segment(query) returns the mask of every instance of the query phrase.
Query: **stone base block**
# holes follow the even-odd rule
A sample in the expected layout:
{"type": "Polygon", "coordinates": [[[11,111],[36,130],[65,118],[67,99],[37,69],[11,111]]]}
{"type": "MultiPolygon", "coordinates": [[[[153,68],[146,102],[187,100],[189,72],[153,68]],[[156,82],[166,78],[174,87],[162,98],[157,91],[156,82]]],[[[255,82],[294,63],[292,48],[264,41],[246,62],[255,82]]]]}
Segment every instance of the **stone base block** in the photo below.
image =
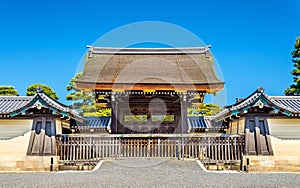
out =
{"type": "Polygon", "coordinates": [[[243,160],[249,162],[248,164],[244,163],[246,166],[248,172],[300,172],[300,156],[245,156],[246,160],[243,160]]]}
{"type": "Polygon", "coordinates": [[[57,171],[58,169],[58,157],[56,156],[34,156],[16,157],[12,156],[9,158],[6,157],[5,161],[1,161],[0,164],[0,171],[4,172],[15,171],[31,171],[38,172],[53,171],[57,171]],[[51,164],[51,157],[52,159],[53,164],[51,164]]]}

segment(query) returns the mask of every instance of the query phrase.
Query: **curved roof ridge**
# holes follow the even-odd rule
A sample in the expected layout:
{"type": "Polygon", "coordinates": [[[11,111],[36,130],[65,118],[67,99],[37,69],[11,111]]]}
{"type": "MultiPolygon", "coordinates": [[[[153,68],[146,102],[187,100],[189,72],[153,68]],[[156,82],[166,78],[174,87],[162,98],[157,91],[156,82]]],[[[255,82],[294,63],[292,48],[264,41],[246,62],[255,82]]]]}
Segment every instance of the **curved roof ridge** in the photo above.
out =
{"type": "Polygon", "coordinates": [[[294,112],[295,114],[296,111],[290,107],[280,103],[275,100],[270,96],[266,95],[268,94],[263,93],[264,96],[271,102],[275,105],[283,109],[287,110],[291,112],[294,112]]]}
{"type": "Polygon", "coordinates": [[[35,96],[0,96],[0,100],[7,99],[5,98],[10,99],[15,99],[13,98],[18,99],[22,98],[25,99],[30,99],[34,97],[35,96]]]}
{"type": "Polygon", "coordinates": [[[254,101],[258,99],[261,95],[265,97],[271,103],[276,106],[285,110],[287,110],[294,113],[297,112],[292,108],[283,104],[278,102],[271,97],[266,94],[263,89],[257,89],[255,92],[248,96],[248,97],[237,104],[232,105],[229,109],[232,111],[240,109],[247,106],[248,105],[252,104],[254,101]]]}
{"type": "Polygon", "coordinates": [[[227,109],[233,109],[233,107],[243,106],[243,103],[247,102],[250,98],[254,99],[254,100],[262,94],[260,93],[264,93],[264,90],[261,88],[260,88],[256,90],[248,96],[240,101],[234,104],[227,106],[224,107],[227,109]]]}
{"type": "Polygon", "coordinates": [[[78,112],[70,107],[59,102],[53,99],[49,96],[43,92],[37,92],[35,95],[31,96],[10,96],[0,97],[0,113],[1,115],[5,115],[7,118],[7,115],[14,116],[18,114],[23,110],[29,108],[33,105],[34,105],[33,102],[37,102],[38,99],[42,100],[49,106],[55,108],[59,111],[66,113],[68,113],[71,118],[72,115],[72,118],[82,121],[84,120],[79,114],[78,112]]]}
{"type": "Polygon", "coordinates": [[[198,47],[182,47],[176,48],[178,47],[162,48],[135,48],[109,47],[103,47],[87,46],[88,50],[89,48],[89,53],[98,54],[187,54],[191,53],[200,54],[209,53],[210,51],[211,45],[206,45],[208,46],[198,47]]]}
{"type": "Polygon", "coordinates": [[[38,95],[44,100],[48,103],[52,104],[53,106],[61,110],[66,111],[67,111],[67,106],[63,104],[58,102],[59,101],[56,101],[49,96],[43,92],[35,94],[38,95]]]}
{"type": "Polygon", "coordinates": [[[251,103],[261,96],[261,93],[254,93],[247,98],[237,105],[234,105],[229,109],[234,110],[239,109],[251,104],[251,103]]]}
{"type": "Polygon", "coordinates": [[[45,100],[45,101],[50,103],[50,105],[52,105],[58,109],[63,111],[66,112],[72,112],[72,113],[77,115],[78,117],[79,115],[79,113],[75,110],[68,106],[57,101],[53,99],[49,96],[43,92],[35,94],[38,95],[44,100],[45,100]]]}
{"type": "Polygon", "coordinates": [[[230,116],[233,114],[229,114],[236,110],[239,110],[250,105],[254,105],[254,102],[258,99],[263,96],[270,104],[276,106],[281,109],[288,111],[295,114],[295,113],[299,114],[300,112],[300,96],[268,96],[261,87],[254,92],[246,98],[234,104],[229,106],[225,106],[225,110],[224,108],[220,113],[218,113],[210,119],[217,120],[220,118],[224,118],[226,116],[230,116]]]}
{"type": "Polygon", "coordinates": [[[298,99],[299,98],[300,100],[300,96],[269,96],[270,98],[275,99],[293,99],[297,98],[298,99]]]}

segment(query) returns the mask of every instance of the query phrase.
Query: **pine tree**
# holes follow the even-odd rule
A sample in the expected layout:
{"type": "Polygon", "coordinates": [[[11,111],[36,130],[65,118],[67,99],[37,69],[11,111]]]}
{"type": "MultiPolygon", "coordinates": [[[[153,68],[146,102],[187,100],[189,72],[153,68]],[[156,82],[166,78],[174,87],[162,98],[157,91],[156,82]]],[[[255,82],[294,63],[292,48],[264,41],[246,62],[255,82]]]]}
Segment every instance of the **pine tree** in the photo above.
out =
{"type": "Polygon", "coordinates": [[[295,68],[291,73],[293,76],[293,81],[295,82],[284,91],[284,94],[289,95],[300,95],[300,36],[296,38],[295,48],[291,54],[292,54],[292,59],[293,65],[295,68]]]}
{"type": "Polygon", "coordinates": [[[50,86],[42,84],[33,84],[27,87],[26,95],[28,96],[32,96],[36,94],[38,88],[40,87],[43,91],[46,94],[52,98],[52,99],[56,100],[60,99],[59,98],[56,93],[50,86]]]}
{"type": "Polygon", "coordinates": [[[77,73],[71,80],[67,87],[66,86],[67,91],[71,92],[70,94],[66,96],[66,99],[72,101],[73,101],[72,107],[76,110],[82,115],[84,115],[84,113],[92,113],[97,111],[96,104],[93,94],[90,92],[85,92],[81,90],[76,88],[75,85],[74,81],[79,79],[82,75],[82,73],[77,73]]]}
{"type": "Polygon", "coordinates": [[[18,95],[18,91],[16,90],[14,86],[0,86],[0,96],[16,96],[18,95]]]}
{"type": "Polygon", "coordinates": [[[212,116],[217,114],[222,111],[221,107],[219,105],[215,104],[201,104],[200,106],[192,108],[188,108],[188,116],[212,116]]]}

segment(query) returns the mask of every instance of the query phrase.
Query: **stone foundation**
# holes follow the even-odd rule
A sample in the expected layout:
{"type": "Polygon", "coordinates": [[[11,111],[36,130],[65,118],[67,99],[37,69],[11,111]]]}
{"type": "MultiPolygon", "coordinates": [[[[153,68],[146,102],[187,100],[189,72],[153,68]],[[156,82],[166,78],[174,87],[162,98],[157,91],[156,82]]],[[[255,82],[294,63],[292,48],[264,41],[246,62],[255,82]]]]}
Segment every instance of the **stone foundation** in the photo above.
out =
{"type": "Polygon", "coordinates": [[[58,157],[56,156],[29,156],[25,155],[27,154],[28,145],[30,137],[30,131],[25,134],[25,135],[6,140],[0,140],[0,172],[9,172],[28,171],[41,172],[46,171],[50,171],[51,163],[51,157],[53,160],[52,170],[54,171],[58,170],[58,157]]]}
{"type": "Polygon", "coordinates": [[[208,170],[215,171],[230,170],[238,170],[239,172],[240,168],[240,163],[231,164],[227,164],[219,163],[221,164],[217,164],[205,165],[203,166],[208,170]]]}
{"type": "Polygon", "coordinates": [[[59,166],[59,170],[65,170],[69,171],[67,170],[86,171],[90,171],[94,169],[96,165],[97,164],[89,164],[81,163],[78,163],[74,164],[60,164],[59,166]]]}
{"type": "Polygon", "coordinates": [[[249,172],[300,172],[300,157],[298,156],[245,156],[244,161],[245,166],[245,170],[249,172]],[[247,165],[247,161],[248,159],[248,163],[247,165]]]}
{"type": "Polygon", "coordinates": [[[274,154],[273,156],[244,156],[243,161],[243,169],[249,172],[300,172],[300,140],[289,140],[279,139],[275,137],[271,136],[271,141],[274,154]]]}
{"type": "Polygon", "coordinates": [[[18,158],[11,156],[13,157],[6,157],[3,162],[2,160],[0,163],[0,172],[18,172],[25,171],[40,172],[44,172],[57,171],[58,169],[58,157],[56,156],[34,156],[16,157],[18,158]],[[51,157],[53,161],[53,162],[52,166],[51,164],[51,157]]]}

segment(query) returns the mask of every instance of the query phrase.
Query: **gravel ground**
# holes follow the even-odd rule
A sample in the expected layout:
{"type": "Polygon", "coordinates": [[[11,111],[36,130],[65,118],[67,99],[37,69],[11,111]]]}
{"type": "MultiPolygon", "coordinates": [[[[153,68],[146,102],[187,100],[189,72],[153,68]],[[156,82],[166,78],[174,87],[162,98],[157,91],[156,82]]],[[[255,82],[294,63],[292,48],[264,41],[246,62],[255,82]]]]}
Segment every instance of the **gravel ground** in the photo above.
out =
{"type": "Polygon", "coordinates": [[[105,161],[99,169],[93,172],[64,172],[44,173],[0,174],[0,187],[300,187],[300,174],[276,173],[251,174],[243,173],[214,173],[204,172],[195,161],[159,160],[117,160],[115,161],[105,161]]]}

